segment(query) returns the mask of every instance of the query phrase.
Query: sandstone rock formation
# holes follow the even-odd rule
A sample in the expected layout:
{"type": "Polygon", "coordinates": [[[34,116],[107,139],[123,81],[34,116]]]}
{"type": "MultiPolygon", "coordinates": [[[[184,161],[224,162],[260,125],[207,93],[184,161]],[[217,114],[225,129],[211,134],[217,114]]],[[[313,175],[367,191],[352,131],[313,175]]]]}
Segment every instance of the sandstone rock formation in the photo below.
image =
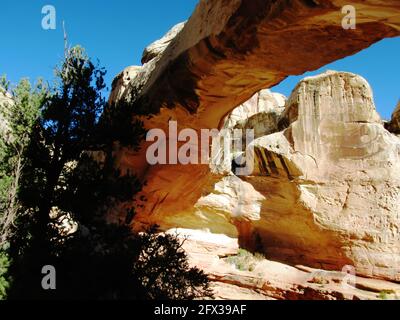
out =
{"type": "Polygon", "coordinates": [[[329,271],[307,267],[302,265],[291,266],[270,260],[257,258],[252,270],[239,270],[237,266],[229,262],[229,258],[238,253],[238,244],[233,239],[223,235],[215,235],[202,231],[178,229],[168,231],[185,239],[184,248],[189,254],[190,263],[203,269],[209,276],[212,282],[212,286],[216,299],[224,299],[279,300],[283,299],[300,300],[336,300],[348,299],[353,300],[400,299],[400,285],[386,281],[355,276],[352,269],[337,271],[329,271]]]}
{"type": "Polygon", "coordinates": [[[349,3],[340,0],[310,1],[201,0],[192,16],[184,26],[178,26],[163,40],[144,52],[143,67],[133,67],[120,74],[114,83],[110,101],[117,102],[123,98],[131,103],[136,116],[142,118],[147,129],[158,128],[168,132],[168,120],[177,120],[179,129],[228,128],[255,128],[255,174],[239,178],[231,173],[231,160],[210,159],[210,165],[148,165],[145,157],[146,143],[139,152],[117,148],[115,163],[123,171],[135,172],[147,183],[142,193],[148,200],[136,215],[133,227],[138,230],[144,225],[156,223],[166,230],[178,227],[227,236],[238,240],[241,247],[264,252],[268,258],[292,264],[301,264],[329,270],[341,270],[344,265],[353,265],[359,275],[400,281],[399,206],[400,185],[397,177],[400,145],[397,137],[386,130],[375,109],[370,88],[365,80],[353,74],[330,72],[317,77],[305,79],[296,88],[283,109],[284,97],[261,89],[275,85],[288,76],[316,69],[330,62],[355,53],[381,39],[400,35],[400,2],[393,0],[380,3],[370,0],[352,2],[357,11],[357,29],[347,31],[341,27],[341,7],[349,3]]]}
{"type": "Polygon", "coordinates": [[[400,139],[386,130],[375,109],[371,88],[364,78],[350,73],[329,71],[318,76],[306,78],[296,86],[282,113],[281,102],[265,99],[277,96],[267,91],[262,91],[232,112],[224,121],[226,128],[254,128],[257,133],[254,143],[256,167],[252,175],[239,178],[231,173],[230,163],[210,163],[211,173],[187,182],[181,170],[175,169],[181,176],[168,176],[172,171],[169,167],[152,177],[151,183],[162,185],[163,181],[171,179],[169,192],[164,195],[144,191],[149,200],[144,211],[136,217],[136,223],[158,223],[165,229],[178,226],[195,229],[206,229],[212,232],[239,238],[240,245],[254,251],[262,251],[270,259],[330,270],[339,270],[346,265],[354,266],[358,274],[400,281],[400,247],[400,180],[397,176],[400,164],[400,139]],[[198,200],[188,209],[173,189],[182,190],[180,183],[186,183],[185,201],[192,196],[198,200]],[[256,120],[269,114],[275,115],[265,123],[256,120]],[[170,210],[164,213],[166,205],[170,210]],[[286,127],[281,132],[278,127],[286,127]]]}
{"type": "MultiPolygon", "coordinates": [[[[329,72],[321,75],[304,79],[294,90],[279,121],[279,126],[285,126],[283,132],[273,128],[253,142],[256,165],[253,174],[241,179],[231,174],[216,183],[213,192],[199,199],[195,207],[210,216],[212,212],[225,214],[228,220],[236,226],[240,244],[248,249],[264,252],[268,258],[298,264],[305,264],[319,268],[339,270],[345,265],[355,266],[358,274],[400,281],[400,218],[398,213],[400,208],[400,181],[397,175],[400,163],[400,140],[385,129],[374,107],[371,89],[365,79],[350,73],[329,72]]],[[[227,172],[226,163],[216,163],[221,169],[213,172],[227,172]]]]}
{"type": "Polygon", "coordinates": [[[156,41],[147,47],[145,49],[143,53],[141,62],[144,64],[161,55],[170,43],[184,27],[185,23],[184,22],[176,25],[162,38],[161,39],[156,41]]]}
{"type": "Polygon", "coordinates": [[[281,125],[286,124],[287,128],[282,131],[254,140],[257,166],[254,175],[245,179],[268,199],[262,203],[261,219],[253,222],[254,232],[261,235],[263,247],[271,258],[311,265],[328,269],[337,269],[346,264],[355,265],[358,274],[400,280],[400,180],[397,173],[400,168],[400,139],[385,129],[374,107],[371,90],[367,82],[361,77],[348,73],[327,72],[321,75],[304,79],[295,89],[289,99],[284,113],[280,121],[281,125]]]}
{"type": "Polygon", "coordinates": [[[265,88],[253,96],[250,100],[233,110],[225,120],[223,127],[225,128],[240,129],[244,130],[247,129],[254,129],[254,134],[256,138],[269,134],[271,132],[277,131],[278,127],[277,126],[279,117],[284,110],[286,99],[286,97],[281,94],[272,92],[265,88]]]}
{"type": "Polygon", "coordinates": [[[141,71],[142,67],[138,66],[130,66],[126,68],[114,78],[112,85],[112,91],[109,98],[109,102],[110,104],[114,103],[119,100],[120,100],[125,90],[132,79],[135,79],[139,72],[141,71]]]}
{"type": "Polygon", "coordinates": [[[138,79],[142,77],[146,79],[147,72],[151,72],[153,69],[155,64],[162,55],[164,51],[170,43],[184,27],[185,23],[184,22],[176,25],[161,39],[156,41],[145,48],[142,57],[142,62],[146,66],[130,66],[126,68],[119,74],[115,78],[112,84],[112,90],[111,94],[109,98],[109,103],[114,103],[121,99],[129,85],[131,82],[137,83],[138,79]]]}
{"type": "MultiPolygon", "coordinates": [[[[305,1],[295,0],[290,2],[282,0],[273,2],[257,0],[201,0],[192,16],[186,23],[183,28],[161,53],[144,65],[144,71],[133,81],[125,92],[126,96],[139,94],[137,113],[158,114],[162,108],[179,109],[196,115],[188,119],[193,126],[216,128],[224,116],[241,103],[248,100],[254,93],[264,88],[273,86],[289,75],[299,74],[316,69],[328,63],[355,53],[384,38],[400,35],[400,5],[397,0],[385,1],[385,5],[375,1],[351,1],[357,12],[357,24],[356,29],[347,30],[342,28],[342,7],[349,4],[343,0],[305,1]]],[[[173,116],[175,111],[170,111],[168,116],[173,116]]],[[[144,55],[144,61],[150,60],[144,55]]]]}

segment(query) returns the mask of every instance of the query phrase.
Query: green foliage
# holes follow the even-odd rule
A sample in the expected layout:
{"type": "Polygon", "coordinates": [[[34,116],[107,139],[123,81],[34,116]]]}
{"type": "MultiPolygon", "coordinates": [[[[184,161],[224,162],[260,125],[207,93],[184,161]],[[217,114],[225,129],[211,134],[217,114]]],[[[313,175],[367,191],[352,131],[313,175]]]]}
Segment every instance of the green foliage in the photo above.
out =
{"type": "Polygon", "coordinates": [[[384,300],[388,300],[388,295],[386,291],[381,291],[378,296],[380,298],[378,299],[384,300]]]}
{"type": "Polygon", "coordinates": [[[116,141],[121,145],[137,151],[139,147],[139,142],[143,140],[146,134],[146,131],[143,127],[143,122],[137,119],[133,119],[126,115],[130,115],[134,114],[133,106],[129,102],[122,98],[118,103],[107,106],[100,120],[99,127],[97,131],[97,136],[99,144],[98,147],[104,148],[116,141]]]}
{"type": "Polygon", "coordinates": [[[24,214],[20,214],[16,222],[16,232],[11,242],[12,263],[8,271],[14,277],[9,292],[9,297],[13,299],[192,299],[202,296],[210,296],[209,282],[205,274],[196,268],[190,268],[178,238],[168,235],[157,235],[155,227],[140,235],[133,235],[129,225],[134,217],[136,205],[132,199],[141,189],[142,185],[135,175],[128,172],[122,175],[120,171],[114,169],[113,149],[116,144],[137,149],[145,133],[141,121],[132,121],[127,115],[132,113],[131,106],[125,101],[107,108],[101,92],[104,88],[104,70],[92,64],[82,48],[76,47],[69,50],[57,73],[58,81],[42,104],[40,118],[36,122],[24,155],[28,160],[24,166],[21,187],[18,194],[24,214]],[[49,264],[55,266],[57,273],[57,290],[44,291],[40,286],[42,276],[41,267],[49,264]],[[117,224],[105,223],[105,216],[109,208],[118,208],[118,204],[130,202],[131,206],[124,206],[126,217],[117,224]],[[60,219],[68,219],[79,226],[76,232],[63,231],[59,224],[60,219]]]}
{"type": "Polygon", "coordinates": [[[9,89],[10,83],[7,79],[6,75],[2,75],[0,78],[0,92],[3,93],[7,92],[9,89]]]}
{"type": "Polygon", "coordinates": [[[66,239],[58,249],[57,254],[43,256],[41,250],[29,251],[30,255],[25,255],[19,262],[20,269],[9,294],[12,299],[98,299],[102,300],[131,299],[145,300],[150,299],[164,300],[175,299],[193,299],[201,297],[212,297],[212,293],[207,276],[201,271],[188,265],[186,255],[181,248],[182,242],[174,235],[158,235],[154,227],[145,232],[138,235],[133,235],[130,229],[126,226],[94,222],[84,231],[79,232],[66,239]],[[38,284],[41,280],[40,267],[45,264],[50,264],[56,267],[57,273],[57,290],[51,291],[43,291],[38,284]]]}
{"type": "Polygon", "coordinates": [[[386,300],[395,299],[397,298],[394,291],[392,290],[384,290],[380,292],[379,293],[378,298],[382,300],[386,300]]]}
{"type": "Polygon", "coordinates": [[[250,252],[244,249],[239,249],[238,254],[233,256],[229,256],[226,260],[229,264],[233,264],[238,270],[243,271],[248,271],[252,272],[255,268],[258,262],[259,262],[265,258],[262,254],[258,253],[253,254],[250,252]]]}
{"type": "MultiPolygon", "coordinates": [[[[23,169],[22,181],[18,196],[21,202],[25,214],[18,217],[16,225],[17,232],[11,243],[11,251],[13,262],[10,269],[15,279],[11,292],[12,296],[16,297],[23,293],[35,292],[33,281],[40,275],[40,264],[46,261],[59,261],[61,255],[67,252],[59,245],[69,243],[53,226],[55,222],[50,219],[50,214],[53,209],[60,214],[53,219],[59,218],[70,209],[72,217],[78,219],[79,211],[76,207],[76,202],[67,203],[77,192],[76,184],[68,185],[74,182],[72,177],[76,176],[76,164],[80,159],[83,153],[91,148],[94,140],[99,117],[105,106],[105,100],[100,92],[105,88],[104,79],[105,71],[93,64],[80,47],[74,47],[66,52],[66,56],[61,65],[56,71],[57,81],[46,99],[42,101],[40,109],[41,115],[35,123],[28,146],[24,155],[28,160],[23,169]],[[29,275],[25,270],[27,266],[34,274],[29,275]]],[[[94,210],[96,203],[87,209],[94,210]]],[[[89,211],[86,215],[93,213],[89,211]]]]}
{"type": "MultiPolygon", "coordinates": [[[[40,141],[34,141],[48,147],[41,151],[47,151],[45,157],[56,166],[64,164],[77,159],[83,150],[89,150],[93,144],[95,130],[99,116],[103,112],[106,101],[101,92],[105,87],[104,79],[105,71],[91,62],[80,47],[75,47],[69,50],[61,67],[56,73],[58,76],[59,82],[53,90],[52,95],[42,107],[42,116],[39,121],[37,130],[40,135],[40,141]]],[[[49,170],[46,166],[44,169],[49,170]]]]}
{"type": "Polygon", "coordinates": [[[29,159],[29,163],[25,167],[23,179],[24,183],[21,188],[20,197],[26,207],[34,211],[38,229],[35,236],[39,237],[46,236],[44,228],[49,224],[49,212],[53,206],[59,206],[61,201],[65,198],[65,194],[67,187],[67,178],[71,170],[71,165],[74,161],[78,161],[82,153],[86,150],[90,150],[94,143],[96,128],[99,117],[105,106],[105,100],[100,92],[105,88],[104,80],[105,70],[93,65],[80,47],[74,47],[67,52],[64,60],[57,72],[58,80],[56,87],[52,88],[50,97],[41,106],[41,116],[35,125],[35,130],[31,136],[31,140],[26,155],[29,159]]]}
{"type": "Polygon", "coordinates": [[[6,250],[7,249],[5,246],[1,246],[3,247],[0,247],[0,300],[2,300],[6,299],[7,295],[8,294],[6,294],[10,284],[8,276],[8,269],[10,265],[10,262],[9,257],[6,250]]]}
{"type": "Polygon", "coordinates": [[[22,79],[16,87],[11,90],[11,94],[15,103],[9,106],[7,113],[5,113],[5,117],[9,119],[9,123],[12,135],[17,138],[12,142],[16,149],[22,149],[27,146],[34,125],[38,118],[40,113],[39,108],[48,97],[47,88],[41,79],[32,87],[28,79],[22,79]]]}
{"type": "Polygon", "coordinates": [[[19,180],[22,168],[25,163],[24,153],[29,143],[33,127],[39,116],[39,108],[47,96],[47,92],[46,88],[40,80],[32,87],[29,81],[26,79],[21,80],[17,86],[11,87],[4,76],[0,82],[7,83],[6,87],[13,98],[13,102],[0,106],[0,117],[5,123],[5,128],[0,140],[0,207],[3,214],[0,218],[0,229],[4,235],[6,232],[4,222],[5,218],[4,215],[15,209],[9,206],[15,206],[15,199],[19,186],[19,180]]]}
{"type": "Polygon", "coordinates": [[[200,270],[189,266],[186,254],[182,247],[183,243],[174,235],[169,234],[157,235],[154,226],[149,232],[138,235],[139,245],[139,256],[134,265],[134,273],[143,287],[146,297],[152,299],[184,299],[189,300],[197,298],[212,297],[212,291],[209,286],[209,282],[207,276],[200,270]]]}
{"type": "Polygon", "coordinates": [[[11,86],[4,75],[0,80],[0,89],[3,95],[8,95],[12,97],[12,102],[7,101],[0,105],[0,120],[3,124],[0,141],[0,299],[6,299],[6,292],[10,285],[8,269],[10,265],[10,259],[8,248],[13,225],[16,221],[19,208],[17,197],[20,185],[20,180],[25,160],[24,153],[29,142],[33,127],[35,122],[39,116],[39,109],[47,95],[45,86],[39,81],[32,87],[29,81],[26,79],[21,80],[16,86],[11,86]]]}

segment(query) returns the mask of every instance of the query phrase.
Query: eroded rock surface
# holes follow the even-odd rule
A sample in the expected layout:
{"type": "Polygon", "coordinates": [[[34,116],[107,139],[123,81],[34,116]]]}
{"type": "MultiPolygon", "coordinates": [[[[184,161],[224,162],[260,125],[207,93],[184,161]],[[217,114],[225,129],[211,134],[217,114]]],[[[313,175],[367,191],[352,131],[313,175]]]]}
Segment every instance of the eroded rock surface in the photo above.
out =
{"type": "Polygon", "coordinates": [[[184,22],[175,25],[169,32],[168,31],[164,37],[156,41],[147,47],[145,49],[143,53],[141,62],[144,64],[161,55],[170,43],[177,35],[183,28],[185,24],[184,22]]]}
{"type": "Polygon", "coordinates": [[[254,176],[244,178],[266,197],[261,212],[261,219],[253,222],[254,232],[260,234],[264,248],[270,257],[294,263],[301,263],[329,269],[337,269],[346,264],[355,265],[358,274],[400,280],[400,180],[396,173],[400,168],[400,139],[386,130],[375,110],[369,85],[363,78],[349,73],[328,72],[321,75],[304,79],[293,91],[280,122],[288,125],[285,130],[256,139],[254,143],[257,164],[254,176]]]}
{"type": "MultiPolygon", "coordinates": [[[[363,1],[351,1],[357,12],[357,24],[356,29],[345,30],[342,26],[342,7],[349,4],[343,0],[305,1],[295,0],[290,2],[283,0],[273,2],[258,0],[201,0],[192,15],[183,28],[170,42],[167,35],[168,46],[159,54],[145,65],[146,72],[141,73],[137,79],[131,81],[129,87],[125,92],[125,96],[135,95],[139,92],[137,106],[137,113],[159,115],[164,107],[170,110],[168,116],[174,117],[177,108],[195,115],[187,119],[193,127],[217,127],[223,117],[234,108],[248,99],[261,89],[275,85],[289,75],[301,74],[307,71],[314,70],[328,63],[355,53],[384,38],[400,35],[400,3],[396,0],[385,1],[384,5],[373,0],[363,1]]],[[[147,126],[157,125],[158,121],[154,119],[147,126]]]]}
{"type": "MultiPolygon", "coordinates": [[[[209,165],[147,165],[145,153],[148,144],[144,144],[141,152],[124,149],[116,150],[116,165],[123,171],[136,172],[147,183],[142,193],[148,200],[136,215],[133,227],[138,230],[144,225],[156,223],[166,230],[176,227],[206,231],[212,234],[221,234],[238,240],[240,246],[264,252],[268,258],[294,264],[301,264],[329,270],[340,270],[345,265],[353,265],[359,275],[400,281],[399,208],[399,138],[387,131],[375,110],[371,91],[366,80],[353,74],[331,72],[301,81],[285,105],[284,97],[261,89],[275,85],[288,76],[316,69],[330,62],[355,53],[382,39],[400,35],[400,3],[394,0],[383,3],[370,0],[351,1],[357,12],[357,29],[343,30],[341,8],[349,3],[340,0],[312,1],[201,0],[188,22],[145,51],[143,67],[131,69],[119,76],[113,89],[111,100],[127,99],[148,129],[158,128],[168,132],[168,121],[177,120],[179,129],[228,128],[255,129],[255,172],[247,177],[235,177],[231,170],[231,159],[222,163],[212,158],[209,165]]],[[[226,293],[235,282],[224,281],[226,293]]],[[[296,297],[287,293],[284,298],[296,297]]]]}
{"type": "Polygon", "coordinates": [[[224,235],[211,234],[207,231],[178,229],[170,229],[169,233],[177,234],[185,240],[184,247],[188,253],[190,263],[204,270],[210,277],[214,294],[216,299],[280,300],[284,299],[299,300],[341,300],[345,299],[358,300],[400,299],[400,284],[386,281],[355,276],[351,268],[338,271],[330,271],[312,268],[301,265],[292,266],[260,257],[248,258],[242,266],[235,265],[235,257],[238,253],[238,242],[224,235]],[[251,271],[245,269],[251,264],[251,271]]]}
{"type": "Polygon", "coordinates": [[[193,165],[183,166],[154,166],[149,186],[163,186],[166,182],[171,186],[164,193],[144,187],[144,193],[148,199],[144,209],[136,218],[135,224],[158,223],[165,229],[177,227],[192,229],[206,229],[213,233],[226,235],[238,239],[241,246],[253,251],[261,251],[270,259],[293,264],[301,264],[329,270],[339,270],[346,265],[354,266],[357,274],[400,281],[400,217],[400,180],[397,173],[400,168],[400,139],[386,130],[374,107],[372,91],[366,80],[354,74],[342,72],[329,71],[318,76],[305,78],[296,87],[282,111],[282,101],[260,99],[261,96],[275,97],[269,92],[261,92],[235,110],[224,120],[225,128],[261,128],[252,144],[255,150],[255,169],[250,176],[236,177],[231,170],[231,161],[220,162],[217,158],[196,177],[193,165]],[[269,114],[275,115],[265,123],[253,120],[261,119],[269,114]],[[272,101],[266,109],[261,102],[272,101]]]}
{"type": "Polygon", "coordinates": [[[130,66],[126,68],[114,78],[112,85],[112,89],[111,93],[109,97],[109,103],[111,104],[115,103],[120,100],[127,87],[131,81],[132,80],[136,78],[141,71],[142,70],[142,66],[130,66]]]}

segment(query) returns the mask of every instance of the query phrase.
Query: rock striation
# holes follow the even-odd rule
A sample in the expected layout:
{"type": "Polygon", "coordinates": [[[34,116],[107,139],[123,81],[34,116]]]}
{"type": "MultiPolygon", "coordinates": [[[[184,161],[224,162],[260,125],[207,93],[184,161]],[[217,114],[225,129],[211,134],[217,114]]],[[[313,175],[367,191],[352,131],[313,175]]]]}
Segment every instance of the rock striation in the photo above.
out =
{"type": "Polygon", "coordinates": [[[284,299],[297,300],[367,300],[390,299],[400,299],[400,284],[381,280],[356,276],[351,268],[339,271],[330,271],[307,267],[303,265],[289,265],[266,259],[261,256],[248,257],[245,263],[239,266],[235,262],[235,256],[238,252],[238,245],[236,241],[223,235],[214,235],[204,231],[179,229],[175,229],[168,232],[176,234],[185,239],[184,248],[189,254],[190,263],[203,269],[209,275],[216,299],[253,300],[280,300],[284,299]]]}
{"type": "MultiPolygon", "coordinates": [[[[136,112],[157,115],[165,108],[169,109],[169,116],[173,116],[177,109],[196,115],[188,119],[193,126],[215,128],[224,116],[237,106],[250,98],[261,89],[275,85],[290,75],[300,74],[320,68],[328,63],[355,53],[384,38],[398,36],[400,32],[400,3],[396,0],[386,1],[384,6],[374,0],[351,1],[357,12],[357,28],[348,30],[342,27],[342,9],[349,2],[342,0],[306,1],[297,0],[291,1],[280,0],[275,2],[246,0],[201,0],[189,20],[183,25],[174,28],[160,43],[169,43],[166,47],[157,42],[146,50],[142,60],[146,62],[141,73],[136,79],[131,81],[123,96],[137,100],[136,112]]],[[[148,122],[147,126],[152,126],[152,122],[148,122]]]]}
{"type": "MultiPolygon", "coordinates": [[[[254,129],[254,172],[247,176],[235,176],[232,167],[233,153],[229,159],[212,158],[207,165],[149,165],[145,159],[146,142],[140,152],[115,147],[115,165],[123,172],[136,172],[146,184],[138,198],[144,196],[147,200],[137,212],[132,227],[136,230],[156,222],[165,231],[177,228],[206,233],[208,237],[223,236],[253,252],[262,252],[274,268],[285,270],[290,266],[305,265],[309,268],[337,271],[348,265],[353,266],[358,276],[400,281],[400,225],[399,216],[400,196],[399,165],[400,139],[395,135],[397,112],[389,124],[384,125],[376,111],[370,86],[362,77],[350,73],[330,71],[318,76],[306,78],[297,85],[288,99],[265,89],[278,83],[288,76],[314,70],[330,62],[355,53],[384,38],[398,36],[400,32],[400,2],[393,0],[381,4],[375,1],[353,1],[357,14],[356,30],[343,30],[341,8],[348,3],[340,0],[309,1],[201,0],[190,20],[174,28],[162,39],[145,49],[142,67],[129,67],[115,79],[110,99],[114,104],[124,98],[133,105],[133,117],[139,117],[148,129],[157,128],[168,132],[168,121],[176,120],[179,130],[189,128],[199,131],[204,128],[254,129]]],[[[233,276],[210,272],[216,281],[225,285],[221,297],[237,284],[245,296],[245,288],[261,293],[259,297],[285,298],[306,297],[310,286],[298,285],[298,295],[286,290],[283,295],[263,294],[252,284],[244,284],[233,276]]],[[[210,251],[216,248],[199,240],[195,249],[210,251]]],[[[210,255],[205,255],[202,264],[213,263],[210,255]]],[[[116,210],[109,219],[120,219],[116,210]]],[[[329,293],[330,298],[341,298],[345,296],[329,293]]],[[[218,250],[233,246],[222,244],[218,250]]],[[[329,292],[338,292],[337,288],[330,287],[329,292]]],[[[283,273],[275,272],[276,279],[283,273]]]]}
{"type": "Polygon", "coordinates": [[[233,175],[231,164],[213,159],[209,168],[203,167],[203,172],[194,178],[193,166],[159,166],[154,175],[148,175],[150,186],[169,187],[165,193],[152,191],[147,184],[143,193],[148,199],[143,211],[138,214],[135,223],[139,225],[157,223],[167,230],[176,227],[205,230],[238,239],[240,246],[252,251],[261,251],[270,259],[287,263],[306,265],[327,270],[340,270],[346,265],[354,266],[359,275],[400,281],[400,217],[400,181],[396,173],[400,168],[400,139],[385,129],[374,105],[372,91],[366,80],[352,73],[329,71],[323,74],[306,78],[297,85],[283,108],[284,98],[267,90],[257,93],[252,99],[236,108],[224,121],[225,128],[253,128],[256,133],[254,142],[255,166],[253,174],[243,177],[233,175]]]}
{"type": "Polygon", "coordinates": [[[400,181],[396,173],[400,168],[400,139],[385,129],[375,109],[370,87],[362,77],[349,73],[330,71],[321,75],[304,79],[298,84],[288,101],[279,126],[287,126],[284,130],[256,139],[254,143],[257,164],[254,176],[245,178],[267,199],[263,203],[260,219],[252,223],[254,233],[259,234],[266,252],[271,258],[336,270],[347,264],[353,265],[359,274],[396,280],[400,281],[400,218],[398,213],[400,208],[400,181]]]}
{"type": "Polygon", "coordinates": [[[166,35],[159,40],[156,41],[147,47],[145,49],[143,53],[141,62],[143,64],[147,63],[155,58],[160,56],[165,50],[171,42],[183,28],[185,24],[185,21],[174,26],[171,30],[166,33],[166,35]]]}

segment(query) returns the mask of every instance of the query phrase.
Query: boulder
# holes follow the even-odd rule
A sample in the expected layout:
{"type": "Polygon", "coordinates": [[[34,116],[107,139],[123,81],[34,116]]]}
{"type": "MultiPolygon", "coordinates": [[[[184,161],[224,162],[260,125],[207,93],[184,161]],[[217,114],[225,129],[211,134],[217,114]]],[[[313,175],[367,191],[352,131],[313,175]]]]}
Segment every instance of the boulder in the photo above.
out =
{"type": "Polygon", "coordinates": [[[288,126],[283,131],[261,137],[254,141],[256,164],[254,175],[246,178],[266,199],[262,204],[260,219],[252,222],[253,233],[259,234],[266,254],[273,259],[305,264],[326,269],[339,269],[346,264],[354,265],[358,274],[400,281],[400,215],[400,180],[397,173],[400,168],[400,139],[386,130],[375,109],[370,88],[365,79],[354,74],[342,72],[328,72],[318,76],[306,78],[298,84],[289,99],[280,121],[288,126]]]}

